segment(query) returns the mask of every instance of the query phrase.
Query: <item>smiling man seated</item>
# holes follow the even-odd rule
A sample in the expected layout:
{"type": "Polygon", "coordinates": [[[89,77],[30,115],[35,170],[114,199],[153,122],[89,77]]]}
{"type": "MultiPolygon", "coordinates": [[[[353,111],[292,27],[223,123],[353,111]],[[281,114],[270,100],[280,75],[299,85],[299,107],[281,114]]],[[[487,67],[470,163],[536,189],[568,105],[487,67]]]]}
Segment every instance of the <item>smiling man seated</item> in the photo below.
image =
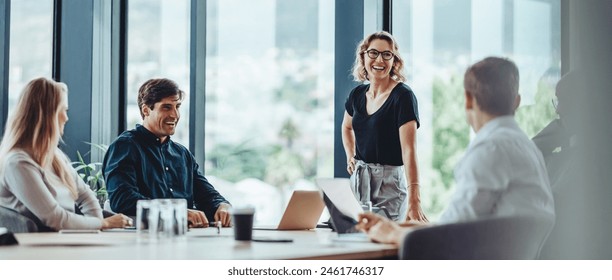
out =
{"type": "Polygon", "coordinates": [[[134,129],[122,133],[109,147],[104,159],[103,169],[112,210],[130,215],[136,215],[136,204],[138,200],[161,198],[183,198],[187,200],[189,224],[194,227],[209,227],[209,221],[220,221],[223,226],[230,226],[229,202],[219,194],[198,169],[199,167],[194,157],[187,148],[171,140],[170,136],[174,134],[180,117],[179,109],[183,99],[184,93],[173,80],[163,79],[149,79],[139,88],[138,103],[143,123],[134,129]]]}
{"type": "MultiPolygon", "coordinates": [[[[554,219],[554,207],[551,189],[543,157],[538,148],[520,128],[514,118],[514,112],[520,103],[519,86],[519,74],[516,65],[510,60],[494,57],[488,57],[468,68],[464,77],[465,99],[465,109],[467,120],[476,135],[469,145],[465,154],[455,169],[456,188],[449,204],[438,222],[444,224],[496,217],[519,216],[537,216],[552,224],[554,219]]],[[[366,231],[371,238],[378,242],[400,244],[407,230],[401,226],[425,225],[417,223],[398,224],[375,214],[366,213],[361,215],[358,228],[366,231]]]]}

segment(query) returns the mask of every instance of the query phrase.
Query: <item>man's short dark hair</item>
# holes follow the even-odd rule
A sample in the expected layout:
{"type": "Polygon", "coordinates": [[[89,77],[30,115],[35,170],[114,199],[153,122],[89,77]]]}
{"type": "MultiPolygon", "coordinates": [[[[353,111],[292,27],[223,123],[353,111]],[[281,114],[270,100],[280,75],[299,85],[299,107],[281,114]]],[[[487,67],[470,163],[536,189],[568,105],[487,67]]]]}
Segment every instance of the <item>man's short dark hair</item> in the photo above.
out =
{"type": "Polygon", "coordinates": [[[481,110],[485,112],[496,116],[509,115],[514,114],[516,97],[518,96],[519,80],[519,74],[518,69],[514,62],[504,58],[494,57],[488,57],[468,68],[464,77],[464,86],[466,91],[474,96],[481,110]]]}
{"type": "Polygon", "coordinates": [[[144,115],[142,111],[143,106],[147,106],[151,109],[153,109],[155,103],[156,103],[167,97],[172,96],[178,95],[180,101],[181,99],[182,101],[184,93],[178,86],[175,82],[169,79],[161,78],[156,79],[151,79],[147,81],[139,88],[138,95],[138,104],[141,116],[144,120],[144,115]]]}

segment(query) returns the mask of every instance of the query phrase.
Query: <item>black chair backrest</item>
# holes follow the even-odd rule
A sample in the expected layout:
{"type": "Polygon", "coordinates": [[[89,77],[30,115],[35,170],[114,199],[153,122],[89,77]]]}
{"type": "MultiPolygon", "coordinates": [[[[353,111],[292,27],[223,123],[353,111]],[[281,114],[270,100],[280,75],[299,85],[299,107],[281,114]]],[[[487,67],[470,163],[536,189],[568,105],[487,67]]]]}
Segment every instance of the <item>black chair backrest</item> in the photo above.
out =
{"type": "Polygon", "coordinates": [[[12,209],[0,206],[0,227],[4,227],[7,228],[9,232],[17,233],[34,232],[38,232],[38,227],[36,223],[32,220],[25,216],[12,209]]]}
{"type": "Polygon", "coordinates": [[[493,259],[536,259],[544,242],[551,230],[554,222],[549,219],[530,217],[504,217],[502,218],[489,218],[480,220],[434,226],[416,229],[405,236],[404,241],[400,249],[400,258],[405,259],[444,259],[455,260],[478,259],[484,260],[493,259]]]}

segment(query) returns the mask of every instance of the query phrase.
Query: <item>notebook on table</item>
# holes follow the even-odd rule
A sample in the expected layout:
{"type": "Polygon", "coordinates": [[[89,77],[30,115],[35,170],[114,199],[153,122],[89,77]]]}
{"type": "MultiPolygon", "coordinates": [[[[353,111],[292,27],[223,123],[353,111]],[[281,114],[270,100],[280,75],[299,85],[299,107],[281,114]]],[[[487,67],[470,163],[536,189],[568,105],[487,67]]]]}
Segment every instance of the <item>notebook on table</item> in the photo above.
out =
{"type": "Polygon", "coordinates": [[[258,230],[306,230],[315,229],[323,211],[325,205],[321,197],[321,193],[318,191],[295,190],[293,193],[278,225],[274,226],[254,226],[253,229],[258,230]]]}

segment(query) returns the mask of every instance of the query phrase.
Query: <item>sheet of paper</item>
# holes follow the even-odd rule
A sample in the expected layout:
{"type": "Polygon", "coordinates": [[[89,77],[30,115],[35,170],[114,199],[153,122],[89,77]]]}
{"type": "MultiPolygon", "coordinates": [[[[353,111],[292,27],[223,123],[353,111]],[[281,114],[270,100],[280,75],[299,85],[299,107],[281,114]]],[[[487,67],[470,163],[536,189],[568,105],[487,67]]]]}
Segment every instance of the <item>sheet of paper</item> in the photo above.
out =
{"type": "Polygon", "coordinates": [[[358,221],[358,215],[364,211],[351,190],[349,178],[317,178],[316,180],[317,184],[330,199],[336,208],[345,215],[358,221]]]}
{"type": "Polygon", "coordinates": [[[123,233],[89,233],[69,234],[53,232],[42,232],[44,233],[28,234],[15,234],[16,238],[21,246],[112,246],[134,244],[137,240],[136,234],[130,232],[122,234],[123,233]]]}

